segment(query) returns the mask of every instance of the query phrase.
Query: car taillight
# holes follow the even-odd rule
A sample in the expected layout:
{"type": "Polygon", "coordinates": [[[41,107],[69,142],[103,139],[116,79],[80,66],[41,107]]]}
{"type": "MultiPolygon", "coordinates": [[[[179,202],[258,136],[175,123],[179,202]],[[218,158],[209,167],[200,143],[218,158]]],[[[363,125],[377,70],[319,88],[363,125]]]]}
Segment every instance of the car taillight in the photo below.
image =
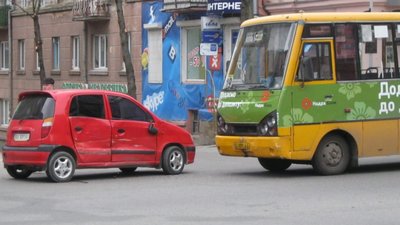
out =
{"type": "Polygon", "coordinates": [[[53,124],[53,118],[47,118],[43,120],[41,132],[41,138],[43,138],[47,137],[50,131],[53,124]]]}

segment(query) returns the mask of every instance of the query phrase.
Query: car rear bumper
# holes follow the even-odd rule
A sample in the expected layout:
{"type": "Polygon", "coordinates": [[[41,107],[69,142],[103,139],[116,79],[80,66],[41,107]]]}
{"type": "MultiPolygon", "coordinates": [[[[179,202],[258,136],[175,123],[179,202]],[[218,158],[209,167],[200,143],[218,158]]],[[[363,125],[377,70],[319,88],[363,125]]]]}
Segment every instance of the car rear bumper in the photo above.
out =
{"type": "Polygon", "coordinates": [[[45,167],[48,158],[53,149],[57,147],[54,145],[40,145],[36,147],[21,147],[9,146],[5,145],[2,149],[2,154],[4,166],[13,165],[21,165],[30,166],[45,167]]]}

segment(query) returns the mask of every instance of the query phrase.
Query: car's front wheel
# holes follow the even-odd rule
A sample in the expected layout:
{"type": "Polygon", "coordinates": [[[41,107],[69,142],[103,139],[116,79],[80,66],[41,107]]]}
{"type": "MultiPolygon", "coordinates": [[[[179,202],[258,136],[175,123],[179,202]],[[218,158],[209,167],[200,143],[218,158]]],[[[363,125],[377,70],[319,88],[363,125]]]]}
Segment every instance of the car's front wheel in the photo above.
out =
{"type": "Polygon", "coordinates": [[[63,152],[58,152],[52,155],[49,160],[48,165],[47,172],[46,170],[47,175],[52,181],[57,182],[67,182],[71,180],[73,176],[75,171],[76,165],[75,159],[73,158],[71,154],[61,151],[63,152]]]}
{"type": "Polygon", "coordinates": [[[163,154],[162,161],[162,167],[165,174],[174,175],[180,174],[183,171],[185,163],[185,157],[183,152],[182,149],[176,146],[171,146],[166,149],[163,154]]]}
{"type": "Polygon", "coordinates": [[[33,171],[28,169],[28,168],[21,166],[7,166],[7,171],[11,177],[15,178],[16,179],[25,179],[29,177],[33,172],[33,171]]]}

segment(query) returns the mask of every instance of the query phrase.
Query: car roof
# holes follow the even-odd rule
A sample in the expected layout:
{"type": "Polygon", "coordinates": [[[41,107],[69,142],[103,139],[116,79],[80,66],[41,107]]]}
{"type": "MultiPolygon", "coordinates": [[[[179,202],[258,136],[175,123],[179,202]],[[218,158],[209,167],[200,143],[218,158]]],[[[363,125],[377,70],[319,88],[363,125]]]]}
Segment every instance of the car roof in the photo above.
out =
{"type": "Polygon", "coordinates": [[[41,90],[25,91],[20,93],[19,95],[19,99],[24,96],[36,94],[48,94],[55,98],[59,96],[69,96],[79,94],[106,94],[123,96],[127,96],[129,95],[123,93],[111,91],[104,90],[90,89],[55,89],[53,90],[41,90]]]}

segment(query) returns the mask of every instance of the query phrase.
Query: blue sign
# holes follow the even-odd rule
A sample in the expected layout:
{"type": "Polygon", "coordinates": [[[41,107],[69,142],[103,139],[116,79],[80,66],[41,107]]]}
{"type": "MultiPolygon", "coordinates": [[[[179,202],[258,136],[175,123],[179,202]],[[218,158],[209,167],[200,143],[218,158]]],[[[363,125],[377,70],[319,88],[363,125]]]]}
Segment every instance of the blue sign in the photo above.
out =
{"type": "Polygon", "coordinates": [[[241,10],[241,0],[208,0],[208,4],[207,11],[208,14],[218,15],[227,14],[240,14],[241,10]]]}
{"type": "Polygon", "coordinates": [[[220,31],[221,30],[211,30],[209,31],[202,31],[202,42],[205,43],[215,43],[222,44],[222,35],[220,31]]]}

